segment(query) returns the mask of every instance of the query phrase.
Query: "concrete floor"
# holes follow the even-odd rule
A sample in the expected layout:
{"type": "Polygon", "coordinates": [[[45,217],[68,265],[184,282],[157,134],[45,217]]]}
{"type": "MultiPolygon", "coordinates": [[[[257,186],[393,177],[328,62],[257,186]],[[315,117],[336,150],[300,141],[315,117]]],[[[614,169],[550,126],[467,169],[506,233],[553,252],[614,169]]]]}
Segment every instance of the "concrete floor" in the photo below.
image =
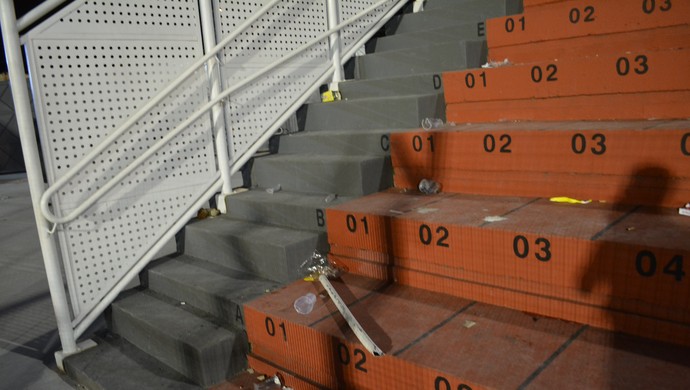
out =
{"type": "Polygon", "coordinates": [[[36,230],[27,181],[23,175],[0,175],[0,389],[72,389],[77,388],[68,379],[59,373],[55,366],[53,351],[59,348],[56,326],[36,230]]]}

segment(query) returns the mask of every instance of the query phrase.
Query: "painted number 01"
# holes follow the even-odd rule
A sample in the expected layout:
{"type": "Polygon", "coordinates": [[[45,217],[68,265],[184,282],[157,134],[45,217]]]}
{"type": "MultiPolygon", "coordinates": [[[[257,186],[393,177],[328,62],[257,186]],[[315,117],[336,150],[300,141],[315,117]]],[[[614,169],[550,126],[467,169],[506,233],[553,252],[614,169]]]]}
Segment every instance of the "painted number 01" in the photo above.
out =
{"type": "MultiPolygon", "coordinates": [[[[276,334],[276,327],[274,322],[272,318],[270,317],[266,317],[265,322],[265,328],[269,336],[274,337],[276,334]]],[[[282,330],[283,338],[286,342],[287,338],[285,325],[282,321],[278,326],[282,330]]]]}

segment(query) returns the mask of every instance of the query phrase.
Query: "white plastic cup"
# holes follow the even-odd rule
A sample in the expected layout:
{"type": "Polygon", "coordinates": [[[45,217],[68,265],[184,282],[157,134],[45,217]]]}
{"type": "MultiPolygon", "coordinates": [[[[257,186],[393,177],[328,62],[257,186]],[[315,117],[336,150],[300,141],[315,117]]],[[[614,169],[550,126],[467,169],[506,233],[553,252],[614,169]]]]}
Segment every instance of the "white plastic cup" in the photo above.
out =
{"type": "Polygon", "coordinates": [[[314,293],[309,293],[296,299],[293,306],[298,313],[305,315],[310,313],[313,309],[314,305],[316,301],[316,297],[314,293]]]}

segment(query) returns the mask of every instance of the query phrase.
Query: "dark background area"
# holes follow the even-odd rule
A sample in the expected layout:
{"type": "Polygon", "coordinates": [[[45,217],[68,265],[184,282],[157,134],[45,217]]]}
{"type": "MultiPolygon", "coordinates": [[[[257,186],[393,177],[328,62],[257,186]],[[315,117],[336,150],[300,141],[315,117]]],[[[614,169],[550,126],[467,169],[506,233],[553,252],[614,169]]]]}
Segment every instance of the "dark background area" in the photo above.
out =
{"type": "MultiPolygon", "coordinates": [[[[25,14],[29,11],[37,6],[38,4],[42,3],[42,0],[14,0],[15,9],[17,14],[17,18],[18,18],[25,14]]],[[[7,73],[7,65],[5,59],[4,47],[3,45],[2,54],[0,66],[0,73],[7,73]]]]}

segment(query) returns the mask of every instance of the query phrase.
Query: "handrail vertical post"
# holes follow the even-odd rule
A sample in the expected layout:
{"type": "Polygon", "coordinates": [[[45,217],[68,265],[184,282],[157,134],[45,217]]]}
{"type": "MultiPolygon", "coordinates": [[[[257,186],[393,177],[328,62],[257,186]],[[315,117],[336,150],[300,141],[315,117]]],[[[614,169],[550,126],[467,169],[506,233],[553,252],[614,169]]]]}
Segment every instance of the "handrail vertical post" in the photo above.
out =
{"type": "Polygon", "coordinates": [[[71,320],[71,315],[63,280],[57,246],[54,238],[49,232],[49,223],[43,216],[40,206],[40,199],[45,190],[33,119],[24,68],[24,63],[20,47],[19,34],[13,0],[0,0],[0,22],[15,112],[19,130],[22,150],[24,158],[34,214],[52,302],[56,318],[57,326],[62,346],[62,355],[66,356],[78,352],[71,320]]]}
{"type": "MultiPolygon", "coordinates": [[[[225,197],[232,193],[230,162],[230,147],[226,130],[223,112],[222,101],[212,108],[212,124],[214,131],[216,146],[216,150],[222,182],[221,196],[218,203],[218,207],[222,212],[226,212],[225,197]]],[[[200,0],[200,12],[204,50],[207,53],[213,50],[217,44],[213,8],[213,0],[200,0]]],[[[207,69],[210,86],[210,100],[216,98],[221,92],[220,68],[220,63],[217,56],[209,59],[207,63],[207,69]]]]}
{"type": "MultiPolygon", "coordinates": [[[[330,49],[333,63],[335,69],[332,82],[329,89],[333,91],[338,91],[338,83],[344,80],[344,71],[341,59],[341,31],[337,31],[330,35],[329,40],[330,49]]],[[[331,29],[340,24],[340,17],[339,13],[338,0],[328,0],[327,4],[328,22],[328,28],[331,29]]]]}

